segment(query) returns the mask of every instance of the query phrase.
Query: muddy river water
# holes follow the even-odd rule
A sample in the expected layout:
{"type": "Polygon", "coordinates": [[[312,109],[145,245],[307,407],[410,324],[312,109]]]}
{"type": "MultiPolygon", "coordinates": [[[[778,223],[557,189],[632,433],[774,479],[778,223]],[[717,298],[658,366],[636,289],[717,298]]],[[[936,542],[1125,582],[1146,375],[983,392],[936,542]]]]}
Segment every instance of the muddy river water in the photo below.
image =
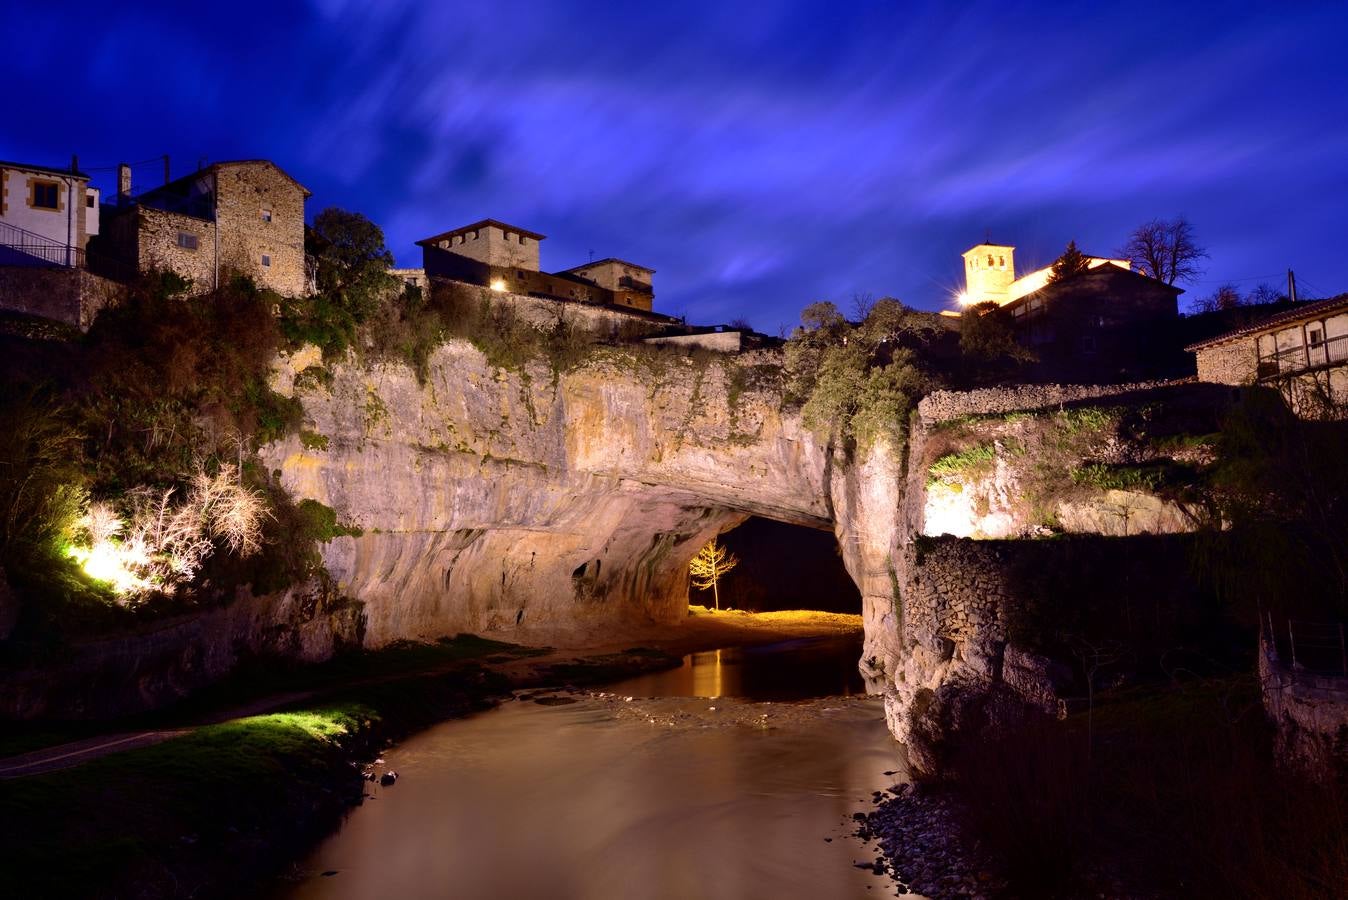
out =
{"type": "Polygon", "coordinates": [[[852,836],[851,813],[869,809],[872,795],[903,778],[902,755],[885,728],[879,701],[861,695],[856,669],[860,641],[849,637],[695,654],[679,669],[618,683],[587,693],[531,692],[487,712],[435,726],[387,752],[383,765],[400,773],[396,785],[368,787],[369,796],[340,829],[297,866],[293,883],[277,896],[294,899],[371,900],[378,898],[549,898],[553,900],[689,900],[693,898],[843,898],[893,895],[889,882],[853,864],[875,857],[852,836]]]}

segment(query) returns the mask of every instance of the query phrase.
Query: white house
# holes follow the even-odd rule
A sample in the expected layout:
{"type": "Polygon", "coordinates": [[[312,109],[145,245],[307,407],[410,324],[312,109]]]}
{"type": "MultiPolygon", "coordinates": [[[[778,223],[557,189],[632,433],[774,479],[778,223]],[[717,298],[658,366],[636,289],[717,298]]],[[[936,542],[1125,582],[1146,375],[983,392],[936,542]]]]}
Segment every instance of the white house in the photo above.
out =
{"type": "Polygon", "coordinates": [[[72,164],[68,170],[37,165],[0,161],[0,265],[19,266],[54,266],[83,267],[84,251],[89,237],[97,234],[99,227],[99,191],[89,186],[89,177],[72,164]]]}

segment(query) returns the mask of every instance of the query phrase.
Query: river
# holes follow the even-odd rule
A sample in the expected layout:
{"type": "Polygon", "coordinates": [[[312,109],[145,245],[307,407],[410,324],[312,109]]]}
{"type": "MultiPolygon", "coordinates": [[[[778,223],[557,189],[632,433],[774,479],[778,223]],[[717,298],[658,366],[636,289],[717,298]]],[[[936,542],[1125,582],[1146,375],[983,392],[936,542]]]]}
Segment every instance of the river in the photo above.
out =
{"type": "Polygon", "coordinates": [[[678,669],[621,682],[591,693],[533,692],[486,712],[431,728],[385,753],[384,766],[400,773],[394,786],[369,785],[367,800],[294,873],[295,882],[277,896],[292,900],[382,900],[386,898],[547,898],[551,900],[685,900],[693,898],[841,898],[874,896],[894,890],[888,881],[854,865],[875,857],[851,835],[851,813],[870,809],[872,795],[902,778],[903,757],[886,729],[879,701],[860,695],[857,639],[830,639],[694,654],[678,669]]]}

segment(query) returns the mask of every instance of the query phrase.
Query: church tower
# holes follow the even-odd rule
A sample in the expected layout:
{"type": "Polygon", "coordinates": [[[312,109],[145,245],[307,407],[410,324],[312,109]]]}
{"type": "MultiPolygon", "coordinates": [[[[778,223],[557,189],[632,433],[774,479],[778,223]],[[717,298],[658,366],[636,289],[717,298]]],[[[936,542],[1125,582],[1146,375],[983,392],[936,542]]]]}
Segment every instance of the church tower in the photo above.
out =
{"type": "Polygon", "coordinates": [[[1015,279],[1014,258],[1014,246],[984,243],[975,246],[964,253],[966,286],[964,302],[970,304],[992,300],[1000,305],[1010,302],[1009,287],[1015,279]]]}

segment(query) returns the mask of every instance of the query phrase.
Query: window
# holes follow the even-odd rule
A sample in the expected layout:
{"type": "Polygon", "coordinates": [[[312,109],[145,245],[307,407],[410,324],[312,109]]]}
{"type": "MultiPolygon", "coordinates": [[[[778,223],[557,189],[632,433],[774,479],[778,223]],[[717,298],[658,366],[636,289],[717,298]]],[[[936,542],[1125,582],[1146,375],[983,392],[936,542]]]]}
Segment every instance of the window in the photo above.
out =
{"type": "Polygon", "coordinates": [[[989,254],[987,258],[987,266],[991,269],[994,265],[994,259],[993,255],[989,254]]]}
{"type": "Polygon", "coordinates": [[[1005,269],[1006,265],[1004,256],[998,256],[998,267],[1001,269],[1005,269]]]}
{"type": "Polygon", "coordinates": [[[32,205],[34,208],[54,210],[59,209],[59,183],[52,181],[33,181],[32,205]]]}
{"type": "Polygon", "coordinates": [[[1312,348],[1318,347],[1323,341],[1323,331],[1319,328],[1310,328],[1308,332],[1309,341],[1312,348]]]}
{"type": "Polygon", "coordinates": [[[92,194],[87,194],[86,197],[86,207],[91,208],[95,208],[96,204],[96,197],[92,194]]]}
{"type": "Polygon", "coordinates": [[[198,236],[192,233],[180,231],[177,234],[177,246],[182,249],[194,251],[198,249],[198,236]]]}
{"type": "Polygon", "coordinates": [[[260,217],[263,222],[272,222],[272,211],[267,208],[262,208],[260,211],[260,217]]]}
{"type": "Polygon", "coordinates": [[[262,254],[261,259],[261,265],[264,267],[271,267],[271,258],[269,254],[262,254]]]}

